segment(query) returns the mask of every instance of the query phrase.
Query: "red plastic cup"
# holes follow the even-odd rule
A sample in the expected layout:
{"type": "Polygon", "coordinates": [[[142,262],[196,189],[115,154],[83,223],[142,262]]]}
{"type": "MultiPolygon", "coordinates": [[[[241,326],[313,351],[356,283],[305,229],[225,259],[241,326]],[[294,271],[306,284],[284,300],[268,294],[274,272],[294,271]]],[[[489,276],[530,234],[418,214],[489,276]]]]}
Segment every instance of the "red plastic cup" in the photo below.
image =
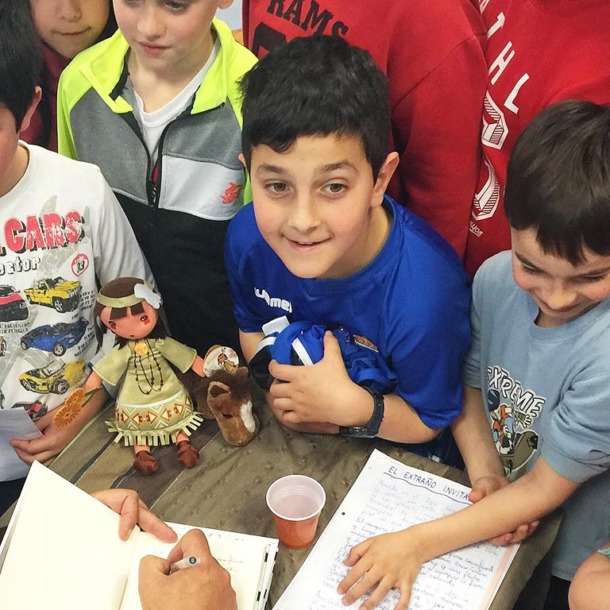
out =
{"type": "Polygon", "coordinates": [[[301,475],[289,475],[276,480],[269,488],[266,495],[267,504],[273,515],[279,540],[289,549],[301,549],[310,545],[315,538],[319,517],[326,500],[326,495],[322,485],[312,478],[301,475]]]}

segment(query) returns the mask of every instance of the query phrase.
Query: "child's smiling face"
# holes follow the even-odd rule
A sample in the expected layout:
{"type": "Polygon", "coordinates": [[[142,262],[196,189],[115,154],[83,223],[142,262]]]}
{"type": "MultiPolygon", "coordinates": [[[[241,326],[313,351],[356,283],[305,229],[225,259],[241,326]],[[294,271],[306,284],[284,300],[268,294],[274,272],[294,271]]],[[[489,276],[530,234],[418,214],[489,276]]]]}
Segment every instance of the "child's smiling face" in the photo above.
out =
{"type": "Polygon", "coordinates": [[[538,325],[548,327],[559,326],[580,317],[610,295],[610,255],[599,255],[585,248],[583,252],[584,261],[574,266],[564,257],[544,252],[538,243],[535,229],[511,230],[513,275],[518,286],[531,295],[539,308],[538,325]]]}
{"type": "Polygon", "coordinates": [[[398,161],[396,153],[389,155],[375,182],[360,137],[332,134],[327,136],[300,136],[286,152],[277,152],[265,145],[257,145],[252,151],[250,168],[255,215],[258,227],[263,237],[291,272],[300,278],[339,278],[349,276],[366,266],[381,249],[389,229],[389,222],[381,206],[386,186],[398,161]]]}
{"type": "Polygon", "coordinates": [[[39,35],[45,43],[66,59],[72,59],[80,52],[89,47],[97,41],[105,27],[109,18],[110,0],[30,0],[34,22],[39,35]]]}

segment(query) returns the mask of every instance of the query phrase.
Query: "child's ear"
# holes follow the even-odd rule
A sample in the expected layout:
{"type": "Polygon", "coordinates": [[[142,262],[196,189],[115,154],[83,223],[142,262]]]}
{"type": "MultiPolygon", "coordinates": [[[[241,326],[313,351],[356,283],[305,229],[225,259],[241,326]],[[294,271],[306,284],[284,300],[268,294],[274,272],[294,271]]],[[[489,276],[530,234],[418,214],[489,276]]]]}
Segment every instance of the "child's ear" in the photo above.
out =
{"type": "Polygon", "coordinates": [[[23,119],[21,124],[18,129],[18,133],[21,133],[27,129],[30,125],[31,120],[34,113],[41,99],[42,89],[38,86],[36,86],[34,95],[26,112],[23,119]]]}
{"type": "Polygon", "coordinates": [[[238,158],[238,160],[242,163],[243,167],[247,170],[247,167],[245,158],[243,154],[244,153],[239,153],[238,158]]]}
{"type": "Polygon", "coordinates": [[[234,0],[218,0],[218,8],[223,10],[228,8],[233,4],[234,0]]]}
{"type": "Polygon", "coordinates": [[[390,152],[387,156],[380,169],[373,190],[373,202],[379,205],[383,202],[383,198],[387,189],[389,183],[399,163],[399,156],[397,152],[390,152]]]}

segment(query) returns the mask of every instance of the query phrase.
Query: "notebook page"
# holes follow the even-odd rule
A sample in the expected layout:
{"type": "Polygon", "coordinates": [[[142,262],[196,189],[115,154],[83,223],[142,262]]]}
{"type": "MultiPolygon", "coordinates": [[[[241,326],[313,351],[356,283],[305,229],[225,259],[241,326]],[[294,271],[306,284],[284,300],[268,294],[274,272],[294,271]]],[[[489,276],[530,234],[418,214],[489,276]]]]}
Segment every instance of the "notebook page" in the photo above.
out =
{"type": "Polygon", "coordinates": [[[118,608],[122,597],[137,536],[137,529],[126,543],[118,537],[119,516],[103,504],[35,461],[31,469],[9,528],[11,533],[0,573],[0,596],[2,610],[39,610],[43,608],[61,608],[65,610],[81,610],[85,608],[101,608],[111,610],[118,608]]]}
{"type": "MultiPolygon", "coordinates": [[[[468,488],[434,475],[408,467],[378,451],[374,451],[366,465],[296,576],[276,604],[273,610],[337,610],[345,608],[335,590],[349,570],[342,563],[351,547],[374,535],[397,530],[452,513],[470,504],[467,498],[468,488]]],[[[442,556],[425,564],[414,584],[409,610],[475,610],[488,608],[517,550],[517,546],[498,547],[486,542],[442,556]]],[[[377,608],[384,610],[392,610],[399,599],[397,591],[391,591],[377,608]]]]}
{"type": "MultiPolygon", "coordinates": [[[[196,528],[181,524],[167,523],[180,537],[192,529],[199,529],[205,533],[212,554],[231,575],[231,584],[237,595],[238,610],[256,610],[261,576],[266,566],[265,557],[270,539],[262,537],[205,528],[196,528]]],[[[175,543],[163,543],[150,534],[141,532],[124,596],[121,610],[141,610],[138,589],[138,575],[140,558],[150,554],[166,558],[175,543]]]]}

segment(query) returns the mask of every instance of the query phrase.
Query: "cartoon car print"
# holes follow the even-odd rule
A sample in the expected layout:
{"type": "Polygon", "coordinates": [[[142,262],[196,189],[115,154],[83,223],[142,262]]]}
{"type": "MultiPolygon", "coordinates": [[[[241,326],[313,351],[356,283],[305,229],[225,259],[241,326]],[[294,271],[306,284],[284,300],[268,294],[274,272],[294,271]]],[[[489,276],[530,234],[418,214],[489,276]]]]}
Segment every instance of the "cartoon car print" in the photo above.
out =
{"type": "Polygon", "coordinates": [[[6,322],[27,319],[29,314],[26,302],[24,300],[14,287],[9,285],[0,285],[0,321],[6,322]]]}
{"type": "Polygon", "coordinates": [[[35,281],[32,286],[24,291],[27,298],[30,303],[38,304],[53,307],[58,312],[72,311],[78,307],[81,288],[80,282],[76,281],[68,281],[59,276],[55,278],[44,278],[35,281]]]}
{"type": "Polygon", "coordinates": [[[34,422],[48,412],[48,407],[44,404],[38,401],[33,402],[18,402],[12,405],[11,409],[21,408],[25,409],[27,413],[34,422]]]}
{"type": "Polygon", "coordinates": [[[34,348],[50,352],[57,356],[62,356],[68,348],[72,347],[80,341],[86,330],[87,326],[87,322],[83,317],[72,323],[60,323],[40,326],[33,329],[21,336],[21,346],[23,350],[34,348]]]}
{"type": "Polygon", "coordinates": [[[85,376],[85,368],[86,362],[82,360],[65,363],[61,360],[57,359],[45,367],[30,370],[23,373],[19,376],[20,383],[26,390],[41,393],[48,393],[63,394],[67,392],[69,388],[78,384],[85,376]]]}

